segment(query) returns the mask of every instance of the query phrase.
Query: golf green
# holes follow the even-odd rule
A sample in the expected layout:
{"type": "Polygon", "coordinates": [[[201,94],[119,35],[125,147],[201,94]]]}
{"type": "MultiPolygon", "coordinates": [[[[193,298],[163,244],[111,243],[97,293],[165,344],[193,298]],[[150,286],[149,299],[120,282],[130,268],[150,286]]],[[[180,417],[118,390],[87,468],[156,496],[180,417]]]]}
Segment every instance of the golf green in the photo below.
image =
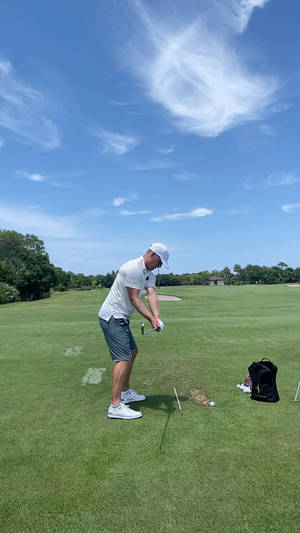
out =
{"type": "Polygon", "coordinates": [[[1,462],[0,533],[86,532],[167,533],[214,532],[290,533],[299,531],[300,424],[299,419],[300,400],[293,402],[300,375],[299,353],[300,339],[300,287],[278,286],[205,287],[170,287],[161,289],[160,293],[179,296],[181,301],[160,301],[161,316],[165,323],[165,331],[145,336],[140,335],[141,317],[135,312],[130,324],[140,350],[132,376],[132,388],[147,396],[146,401],[132,407],[142,410],[143,418],[136,420],[108,420],[107,409],[110,402],[112,365],[97,319],[97,312],[107,290],[57,292],[49,299],[0,306],[1,366],[0,401],[1,405],[0,458],[1,462]],[[248,365],[263,357],[269,357],[278,367],[277,383],[281,401],[274,404],[256,402],[235,387],[248,373],[248,365]],[[203,408],[188,396],[192,387],[202,387],[216,406],[203,408]],[[106,368],[98,385],[83,385],[82,380],[89,368],[106,368]],[[175,385],[184,414],[180,416],[174,392],[175,385]]]}

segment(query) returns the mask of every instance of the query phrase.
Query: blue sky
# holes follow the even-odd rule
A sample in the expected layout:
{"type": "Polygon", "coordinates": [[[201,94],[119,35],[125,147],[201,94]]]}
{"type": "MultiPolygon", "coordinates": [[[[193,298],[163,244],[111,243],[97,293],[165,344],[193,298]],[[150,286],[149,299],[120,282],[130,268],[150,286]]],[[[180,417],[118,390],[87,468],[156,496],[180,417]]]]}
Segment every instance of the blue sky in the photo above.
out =
{"type": "Polygon", "coordinates": [[[299,2],[272,0],[99,0],[29,1],[2,0],[0,6],[0,228],[35,234],[43,239],[52,262],[66,270],[88,274],[107,273],[129,259],[141,255],[153,241],[166,242],[171,252],[171,271],[178,273],[218,269],[238,263],[245,267],[248,263],[271,266],[283,260],[293,267],[300,266],[300,175],[299,152],[300,80],[299,2]]]}

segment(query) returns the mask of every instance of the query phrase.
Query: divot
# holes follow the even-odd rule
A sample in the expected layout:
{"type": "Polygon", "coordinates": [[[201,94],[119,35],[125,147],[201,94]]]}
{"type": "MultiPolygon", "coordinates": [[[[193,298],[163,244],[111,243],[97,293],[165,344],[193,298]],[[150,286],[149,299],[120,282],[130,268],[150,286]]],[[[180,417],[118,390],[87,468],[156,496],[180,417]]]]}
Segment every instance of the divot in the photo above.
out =
{"type": "Polygon", "coordinates": [[[106,368],[89,368],[86,373],[82,379],[82,385],[85,385],[90,384],[95,385],[99,384],[102,380],[102,375],[106,370],[106,368]]]}
{"type": "Polygon", "coordinates": [[[207,407],[210,403],[210,399],[207,394],[203,389],[199,388],[193,388],[189,391],[189,395],[195,402],[203,407],[207,407]]]}
{"type": "Polygon", "coordinates": [[[67,348],[64,353],[65,356],[78,356],[83,348],[83,346],[72,346],[68,348],[67,348]]]}

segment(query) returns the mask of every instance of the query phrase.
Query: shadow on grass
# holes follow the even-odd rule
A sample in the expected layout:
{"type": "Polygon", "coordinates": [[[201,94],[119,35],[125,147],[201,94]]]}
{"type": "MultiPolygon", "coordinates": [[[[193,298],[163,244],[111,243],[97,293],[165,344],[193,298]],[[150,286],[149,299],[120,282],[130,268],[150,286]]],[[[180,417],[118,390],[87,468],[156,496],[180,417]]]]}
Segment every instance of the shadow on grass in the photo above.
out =
{"type": "MultiPolygon", "coordinates": [[[[167,416],[162,435],[159,447],[159,450],[161,450],[165,439],[166,434],[169,421],[172,414],[176,411],[180,414],[175,396],[169,395],[154,395],[152,396],[147,396],[147,397],[143,406],[148,408],[153,409],[161,410],[165,412],[167,416]]],[[[181,404],[189,399],[185,397],[180,396],[179,399],[181,404]]]]}

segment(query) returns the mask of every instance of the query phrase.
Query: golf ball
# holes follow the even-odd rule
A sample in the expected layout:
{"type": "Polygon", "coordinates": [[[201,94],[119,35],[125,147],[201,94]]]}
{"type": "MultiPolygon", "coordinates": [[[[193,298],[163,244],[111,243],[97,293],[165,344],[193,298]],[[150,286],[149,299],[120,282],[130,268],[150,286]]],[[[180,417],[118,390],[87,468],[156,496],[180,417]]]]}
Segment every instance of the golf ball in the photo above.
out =
{"type": "Polygon", "coordinates": [[[213,401],[212,401],[208,404],[212,407],[215,406],[215,402],[213,401]]]}

